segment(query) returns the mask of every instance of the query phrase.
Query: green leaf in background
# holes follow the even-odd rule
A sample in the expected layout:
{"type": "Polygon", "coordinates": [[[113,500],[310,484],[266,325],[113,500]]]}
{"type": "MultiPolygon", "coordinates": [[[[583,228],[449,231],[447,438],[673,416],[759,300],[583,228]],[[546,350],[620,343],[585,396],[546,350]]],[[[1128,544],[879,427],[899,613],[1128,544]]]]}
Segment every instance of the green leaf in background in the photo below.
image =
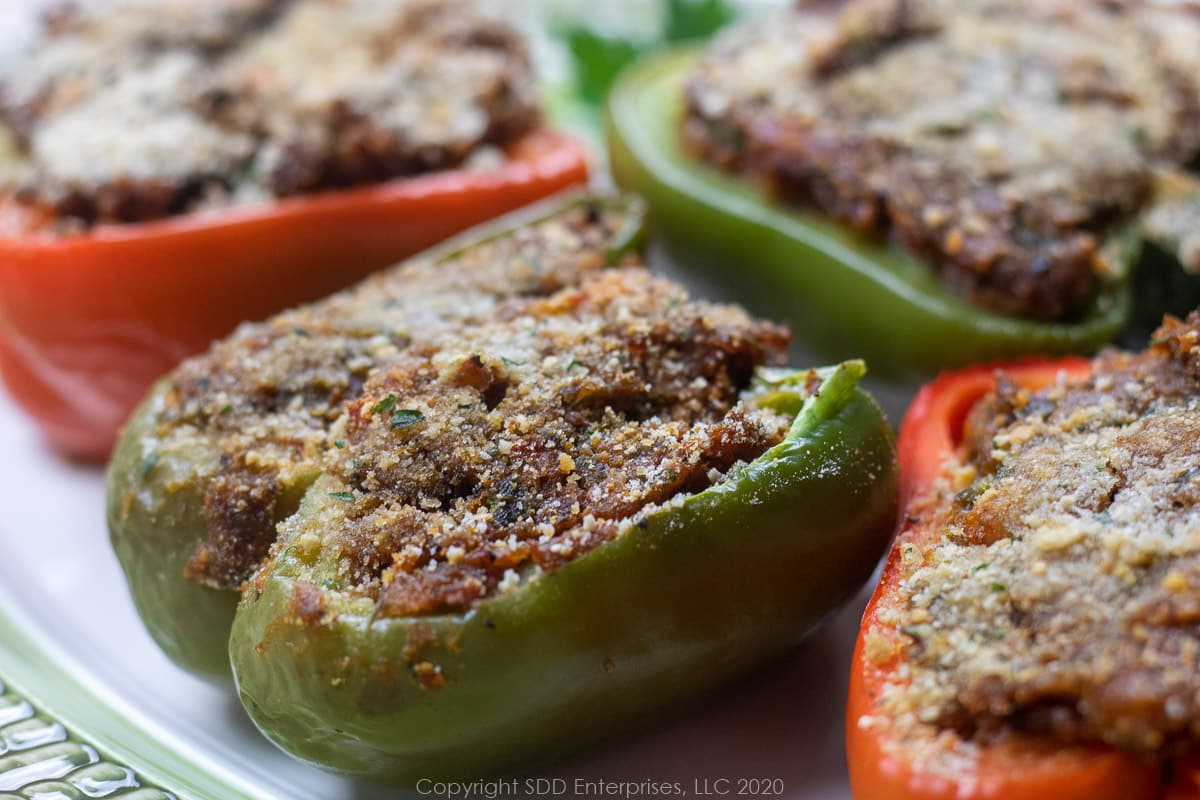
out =
{"type": "Polygon", "coordinates": [[[737,14],[726,0],[666,0],[664,20],[660,37],[654,41],[604,35],[596,32],[585,25],[575,24],[562,27],[558,32],[567,46],[574,72],[575,90],[582,101],[596,108],[602,104],[618,74],[644,52],[665,43],[708,37],[734,19],[737,14]]]}
{"type": "Polygon", "coordinates": [[[624,67],[635,60],[643,48],[628,40],[604,36],[583,27],[572,27],[563,33],[573,64],[576,88],[581,99],[592,105],[600,105],[617,76],[624,67]]]}
{"type": "Polygon", "coordinates": [[[675,42],[707,37],[726,25],[735,18],[735,13],[724,0],[667,0],[667,14],[664,31],[664,41],[675,42]]]}

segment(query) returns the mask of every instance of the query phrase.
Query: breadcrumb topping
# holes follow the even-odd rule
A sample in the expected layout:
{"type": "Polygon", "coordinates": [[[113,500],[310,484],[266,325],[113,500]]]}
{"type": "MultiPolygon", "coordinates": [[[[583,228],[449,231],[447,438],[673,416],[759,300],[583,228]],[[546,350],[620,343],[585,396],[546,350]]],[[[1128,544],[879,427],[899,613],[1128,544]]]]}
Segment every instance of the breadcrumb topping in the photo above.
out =
{"type": "Polygon", "coordinates": [[[970,414],[962,453],[948,465],[943,479],[917,511],[922,520],[900,541],[903,607],[887,610],[886,625],[902,632],[903,641],[875,643],[883,662],[899,647],[905,655],[904,667],[880,700],[880,708],[906,728],[946,731],[968,740],[991,741],[1018,730],[1066,743],[1101,742],[1152,757],[1194,747],[1200,736],[1200,311],[1183,321],[1167,319],[1149,350],[1138,355],[1110,354],[1097,360],[1092,377],[1030,393],[1002,377],[997,392],[970,414]]]}
{"type": "Polygon", "coordinates": [[[724,34],[712,44],[688,82],[684,140],[702,158],[765,181],[782,199],[816,208],[860,232],[890,237],[935,269],[947,285],[980,305],[1008,314],[1047,320],[1076,318],[1088,309],[1099,286],[1119,267],[1102,247],[1105,236],[1144,205],[1156,164],[1191,165],[1200,151],[1200,83],[1196,79],[1200,16],[1192,9],[1137,2],[1017,0],[852,0],[835,13],[827,5],[798,5],[724,34]]]}
{"type": "Polygon", "coordinates": [[[792,420],[786,415],[739,402],[757,366],[781,360],[788,338],[778,327],[751,320],[739,309],[691,301],[682,288],[638,270],[626,269],[585,276],[580,284],[544,298],[511,300],[499,308],[492,322],[423,335],[385,368],[376,371],[332,431],[347,444],[328,453],[325,472],[304,512],[284,522],[288,540],[317,540],[335,584],[378,601],[380,615],[401,616],[464,610],[485,597],[516,587],[523,575],[555,569],[618,535],[643,510],[705,488],[739,462],[749,462],[783,439],[792,420]]]}
{"type": "Polygon", "coordinates": [[[314,305],[250,325],[173,372],[157,421],[160,450],[212,456],[199,476],[209,534],[193,555],[186,576],[214,587],[236,588],[256,569],[276,540],[276,524],[290,515],[314,480],[307,504],[320,513],[297,515],[284,524],[310,526],[297,537],[336,561],[337,584],[380,603],[380,614],[419,614],[466,608],[486,596],[512,588],[533,569],[551,570],[615,536],[644,510],[707,487],[740,461],[750,461],[783,438],[791,419],[740,400],[758,366],[782,363],[790,337],[786,329],[752,319],[738,308],[691,300],[682,288],[648,274],[634,260],[609,268],[606,251],[624,235],[625,216],[598,204],[586,203],[540,223],[467,249],[447,260],[411,262],[314,305]]]}
{"type": "Polygon", "coordinates": [[[359,397],[371,372],[409,347],[417,336],[445,329],[463,329],[489,321],[508,298],[543,297],[580,282],[586,274],[606,268],[605,250],[621,237],[626,217],[599,205],[584,204],[547,220],[472,247],[444,260],[415,260],[374,276],[357,286],[316,303],[282,313],[262,323],[247,323],[206,353],[184,361],[173,373],[156,422],[161,450],[185,453],[199,463],[201,454],[211,453],[209,473],[197,476],[203,487],[210,537],[194,554],[188,576],[212,586],[235,588],[246,578],[275,539],[274,524],[295,509],[300,494],[319,472],[323,451],[333,443],[327,433],[347,402],[359,397]]]}
{"type": "Polygon", "coordinates": [[[35,50],[0,80],[0,121],[17,145],[19,157],[5,184],[21,203],[56,219],[63,230],[104,222],[135,222],[203,209],[367,183],[478,162],[532,129],[538,118],[528,53],[516,29],[466,0],[220,0],[198,3],[175,0],[111,0],[101,6],[67,7],[50,16],[35,50]]]}

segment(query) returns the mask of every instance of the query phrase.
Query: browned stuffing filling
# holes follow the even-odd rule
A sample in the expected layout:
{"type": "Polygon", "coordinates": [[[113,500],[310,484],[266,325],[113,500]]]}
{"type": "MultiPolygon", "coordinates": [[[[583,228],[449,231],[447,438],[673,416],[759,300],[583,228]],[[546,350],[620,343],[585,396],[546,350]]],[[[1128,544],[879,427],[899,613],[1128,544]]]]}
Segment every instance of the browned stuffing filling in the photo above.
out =
{"type": "Polygon", "coordinates": [[[1043,320],[1074,319],[1086,311],[1102,281],[1118,268],[1104,253],[1103,238],[1147,201],[1154,167],[1192,164],[1200,151],[1200,13],[1150,2],[1093,0],[850,0],[839,14],[801,5],[720,36],[689,79],[683,139],[701,158],[760,179],[786,200],[810,205],[864,234],[890,237],[936,270],[946,284],[979,305],[1004,313],[1043,320]]]}
{"type": "Polygon", "coordinates": [[[532,129],[538,118],[527,49],[515,29],[466,0],[407,0],[384,3],[367,0],[161,0],[154,3],[109,0],[84,7],[64,6],[46,18],[42,37],[28,57],[0,78],[0,139],[9,138],[17,156],[0,180],[22,205],[52,218],[62,230],[104,222],[136,222],[207,208],[374,182],[467,164],[483,166],[499,158],[498,150],[532,129]]]}
{"type": "Polygon", "coordinates": [[[888,688],[883,706],[910,725],[928,725],[988,741],[1013,730],[1037,733],[1061,742],[1102,742],[1152,757],[1200,744],[1200,311],[1183,322],[1167,319],[1149,350],[1138,355],[1112,354],[1097,360],[1092,378],[1031,393],[1002,378],[997,393],[970,413],[962,456],[948,467],[947,478],[927,500],[929,523],[945,533],[931,541],[901,541],[903,591],[909,602],[895,621],[908,637],[908,682],[888,688]]]}
{"type": "Polygon", "coordinates": [[[305,488],[324,471],[314,490],[319,514],[295,515],[285,525],[312,524],[336,555],[338,582],[379,600],[382,614],[415,614],[463,608],[505,586],[527,568],[551,569],[611,538],[641,510],[706,486],[737,462],[751,460],[782,439],[791,419],[738,401],[758,365],[781,363],[790,338],[785,329],[752,319],[739,309],[693,301],[676,285],[651,277],[635,263],[606,270],[605,249],[618,239],[625,219],[597,205],[582,205],[558,217],[465,251],[448,261],[411,263],[319,303],[243,328],[205,355],[187,361],[173,374],[159,423],[160,450],[212,454],[200,479],[209,534],[190,560],[187,577],[216,587],[236,588],[255,570],[276,539],[276,523],[293,513],[305,488]]]}
{"type": "Polygon", "coordinates": [[[337,586],[377,600],[380,614],[394,616],[459,611],[516,583],[530,571],[550,571],[617,536],[644,509],[705,488],[737,463],[751,461],[783,438],[792,419],[739,401],[757,366],[782,360],[789,338],[783,328],[750,319],[741,309],[691,301],[683,289],[636,268],[585,275],[579,284],[549,296],[512,298],[499,306],[490,321],[471,327],[424,332],[397,358],[374,372],[331,433],[345,444],[327,451],[326,470],[303,512],[285,522],[288,542],[313,542],[337,586]]]}
{"type": "Polygon", "coordinates": [[[464,251],[448,260],[410,262],[315,304],[288,311],[262,323],[247,324],[205,354],[185,361],[172,375],[158,423],[161,450],[179,450],[194,459],[209,452],[211,464],[203,478],[209,537],[192,558],[189,577],[217,587],[236,588],[260,561],[275,538],[274,524],[295,508],[299,493],[318,473],[330,426],[339,417],[345,402],[360,397],[371,371],[398,358],[418,334],[468,328],[489,320],[509,297],[544,297],[581,282],[584,275],[605,268],[605,250],[618,238],[626,219],[597,205],[587,205],[464,251]]]}

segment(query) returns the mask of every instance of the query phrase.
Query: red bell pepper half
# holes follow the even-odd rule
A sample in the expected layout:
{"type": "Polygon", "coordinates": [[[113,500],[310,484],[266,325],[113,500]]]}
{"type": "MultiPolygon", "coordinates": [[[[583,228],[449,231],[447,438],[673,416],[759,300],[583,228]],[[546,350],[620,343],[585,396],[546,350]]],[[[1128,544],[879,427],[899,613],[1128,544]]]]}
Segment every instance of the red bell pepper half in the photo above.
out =
{"type": "Polygon", "coordinates": [[[0,374],[12,397],[31,415],[54,447],[80,458],[99,459],[108,455],[122,422],[156,379],[183,358],[204,348],[245,320],[259,319],[281,309],[321,297],[462,230],[588,179],[583,147],[558,134],[540,130],[514,144],[504,165],[491,171],[450,170],[349,189],[285,199],[265,205],[199,213],[142,224],[102,225],[80,236],[52,236],[46,233],[0,234],[0,374]]]}
{"type": "Polygon", "coordinates": [[[852,792],[855,800],[1193,800],[1200,798],[1200,762],[1182,758],[1164,768],[1107,747],[1065,747],[1031,739],[1015,739],[1001,746],[986,746],[960,740],[949,733],[940,736],[903,734],[875,704],[886,684],[903,680],[904,638],[885,613],[906,603],[901,584],[901,554],[905,545],[939,535],[939,531],[921,521],[920,502],[962,442],[964,422],[972,407],[994,388],[996,370],[1001,369],[1022,386],[1035,391],[1051,383],[1064,371],[1069,378],[1085,377],[1091,369],[1090,361],[1074,358],[1051,360],[1031,360],[946,372],[919,392],[903,421],[897,443],[902,476],[902,508],[908,509],[876,590],[867,607],[853,657],[848,702],[846,739],[852,792]],[[898,645],[867,658],[868,637],[898,645]]]}

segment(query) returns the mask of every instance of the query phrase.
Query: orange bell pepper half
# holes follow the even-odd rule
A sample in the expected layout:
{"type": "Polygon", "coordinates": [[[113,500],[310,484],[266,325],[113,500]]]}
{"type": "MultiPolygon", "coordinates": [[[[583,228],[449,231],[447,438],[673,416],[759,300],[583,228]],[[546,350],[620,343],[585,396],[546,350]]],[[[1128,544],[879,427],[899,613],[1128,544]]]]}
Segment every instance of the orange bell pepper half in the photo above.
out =
{"type": "Polygon", "coordinates": [[[902,507],[908,509],[876,590],[865,612],[853,657],[846,722],[846,740],[851,786],[854,800],[1197,800],[1200,796],[1200,762],[1178,760],[1169,770],[1106,747],[1064,747],[1041,741],[1016,739],[1002,746],[983,746],[961,740],[951,733],[903,735],[876,703],[886,684],[903,681],[904,638],[884,612],[903,606],[905,599],[900,582],[900,556],[904,545],[940,534],[934,527],[921,523],[920,502],[962,442],[964,422],[972,407],[994,388],[996,369],[1002,369],[1019,384],[1034,391],[1054,382],[1061,372],[1074,379],[1090,373],[1090,361],[1074,358],[1055,360],[1027,360],[1005,365],[976,367],[944,374],[920,390],[903,421],[897,443],[902,475],[902,507]],[[1175,775],[1168,787],[1163,775],[1175,775]],[[868,648],[868,637],[881,647],[868,648]]]}
{"type": "Polygon", "coordinates": [[[376,184],[137,224],[100,226],[78,236],[54,236],[44,233],[0,236],[0,374],[12,397],[30,414],[52,444],[68,454],[92,460],[106,457],[125,418],[156,379],[182,359],[201,350],[245,320],[260,319],[289,306],[316,299],[481,222],[587,180],[588,170],[583,146],[554,132],[538,131],[513,144],[503,165],[490,171],[449,170],[376,184]]]}

